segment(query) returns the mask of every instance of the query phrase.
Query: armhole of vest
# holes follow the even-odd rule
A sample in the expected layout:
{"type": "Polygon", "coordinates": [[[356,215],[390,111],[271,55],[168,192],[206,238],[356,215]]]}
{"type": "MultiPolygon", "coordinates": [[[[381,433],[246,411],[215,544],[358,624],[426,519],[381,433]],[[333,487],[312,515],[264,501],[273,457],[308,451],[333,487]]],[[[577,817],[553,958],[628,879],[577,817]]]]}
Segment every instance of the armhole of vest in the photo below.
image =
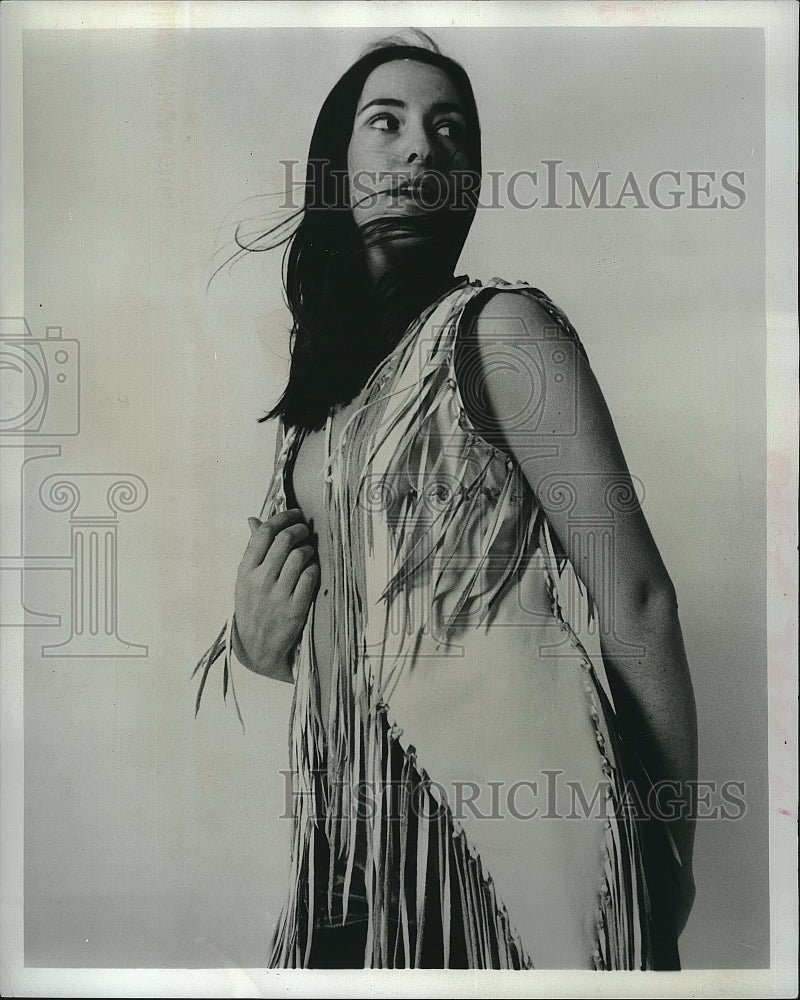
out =
{"type": "Polygon", "coordinates": [[[583,357],[589,362],[585,348],[576,330],[564,312],[541,290],[532,286],[523,284],[510,284],[497,280],[497,283],[491,283],[478,287],[462,306],[452,325],[452,329],[449,335],[450,341],[447,347],[448,375],[454,384],[459,406],[459,418],[463,426],[485,443],[513,461],[513,457],[504,449],[487,441],[482,432],[474,425],[464,404],[460,379],[456,369],[456,358],[459,340],[463,331],[468,329],[476,320],[482,308],[495,294],[512,292],[522,294],[534,299],[558,325],[565,335],[575,343],[583,357]]]}
{"type": "Polygon", "coordinates": [[[511,462],[516,463],[516,459],[503,448],[487,440],[482,431],[475,426],[464,403],[461,380],[456,369],[456,359],[459,341],[463,331],[468,330],[476,320],[481,310],[492,297],[500,292],[515,291],[524,291],[522,287],[501,283],[495,284],[491,283],[477,288],[464,304],[453,322],[447,347],[448,376],[455,391],[459,413],[459,425],[465,430],[511,462]]]}
{"type": "Polygon", "coordinates": [[[282,414],[278,420],[276,430],[275,449],[275,453],[273,465],[273,472],[277,471],[280,461],[281,453],[285,444],[288,432],[284,422],[284,418],[282,414]]]}
{"type": "Polygon", "coordinates": [[[274,514],[282,510],[288,505],[284,503],[286,499],[285,466],[287,458],[287,446],[293,428],[287,428],[282,415],[277,418],[275,444],[272,468],[269,473],[269,485],[260,512],[260,519],[265,520],[274,514]]]}

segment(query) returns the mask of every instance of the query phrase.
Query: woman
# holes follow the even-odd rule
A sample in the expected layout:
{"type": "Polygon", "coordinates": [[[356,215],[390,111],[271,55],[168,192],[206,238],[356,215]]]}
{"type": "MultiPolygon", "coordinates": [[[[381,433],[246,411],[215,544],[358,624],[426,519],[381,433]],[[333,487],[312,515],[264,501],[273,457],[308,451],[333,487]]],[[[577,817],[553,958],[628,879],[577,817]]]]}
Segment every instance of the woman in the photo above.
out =
{"type": "Polygon", "coordinates": [[[453,273],[477,205],[481,164],[479,118],[466,72],[425,40],[390,39],[367,52],[336,84],[321,110],[310,147],[304,209],[289,246],[284,284],[294,320],[290,379],[272,415],[282,418],[272,484],[238,571],[234,614],[199,665],[202,688],[212,663],[222,655],[226,690],[232,655],[258,674],[295,684],[289,751],[295,782],[291,882],[269,961],[275,966],[679,968],[676,942],[692,904],[692,822],[686,808],[696,765],[696,717],[673,589],[641,511],[604,401],[573,327],[541,291],[496,280],[484,286],[453,273]],[[602,655],[593,663],[563,610],[575,576],[590,600],[602,655]]]}

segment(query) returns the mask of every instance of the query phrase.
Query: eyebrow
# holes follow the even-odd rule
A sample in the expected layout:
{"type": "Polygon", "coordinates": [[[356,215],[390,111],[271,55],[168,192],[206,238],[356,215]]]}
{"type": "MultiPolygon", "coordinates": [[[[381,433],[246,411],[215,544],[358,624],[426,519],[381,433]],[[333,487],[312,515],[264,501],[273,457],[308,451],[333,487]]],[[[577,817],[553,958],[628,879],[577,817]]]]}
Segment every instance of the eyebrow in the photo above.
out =
{"type": "MultiPolygon", "coordinates": [[[[366,103],[356,114],[361,114],[370,107],[378,105],[402,108],[407,106],[402,100],[391,98],[377,98],[366,103]]],[[[431,106],[430,111],[434,113],[451,112],[456,112],[465,118],[465,113],[460,105],[452,102],[437,102],[431,106]]]]}

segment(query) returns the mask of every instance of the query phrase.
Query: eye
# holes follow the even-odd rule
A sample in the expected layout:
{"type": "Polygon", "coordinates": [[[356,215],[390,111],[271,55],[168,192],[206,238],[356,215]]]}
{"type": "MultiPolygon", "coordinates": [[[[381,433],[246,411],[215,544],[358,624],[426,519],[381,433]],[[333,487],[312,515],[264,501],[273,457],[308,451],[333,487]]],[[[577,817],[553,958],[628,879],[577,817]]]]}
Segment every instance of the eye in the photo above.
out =
{"type": "Polygon", "coordinates": [[[382,131],[395,132],[399,130],[399,121],[393,114],[385,112],[376,115],[369,120],[369,127],[382,131]]]}
{"type": "Polygon", "coordinates": [[[445,138],[456,140],[460,140],[464,134],[464,127],[460,122],[453,120],[445,120],[436,125],[436,130],[437,134],[445,138]]]}

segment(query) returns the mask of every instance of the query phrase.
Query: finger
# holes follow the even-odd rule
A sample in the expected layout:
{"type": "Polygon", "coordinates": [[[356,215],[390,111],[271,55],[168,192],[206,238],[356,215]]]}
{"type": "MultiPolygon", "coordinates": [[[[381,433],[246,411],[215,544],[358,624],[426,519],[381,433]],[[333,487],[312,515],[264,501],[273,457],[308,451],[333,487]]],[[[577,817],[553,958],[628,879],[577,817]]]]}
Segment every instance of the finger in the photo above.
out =
{"type": "Polygon", "coordinates": [[[300,575],[290,600],[293,607],[298,614],[305,615],[309,609],[319,582],[319,566],[318,562],[311,562],[300,575]]]}
{"type": "Polygon", "coordinates": [[[251,522],[257,519],[247,519],[251,527],[251,537],[247,545],[242,561],[244,567],[254,569],[262,563],[276,536],[285,528],[301,521],[302,515],[299,509],[294,508],[277,514],[253,528],[251,522]]]}
{"type": "Polygon", "coordinates": [[[291,595],[298,582],[300,576],[309,563],[314,559],[315,551],[312,545],[304,544],[293,549],[288,555],[278,577],[278,585],[287,595],[291,595]]]}
{"type": "Polygon", "coordinates": [[[308,529],[304,522],[298,522],[287,526],[276,534],[267,553],[264,558],[262,566],[266,576],[272,581],[277,580],[291,551],[297,547],[308,543],[308,529]]]}
{"type": "Polygon", "coordinates": [[[258,518],[254,517],[248,517],[248,525],[250,529],[252,536],[262,523],[258,518]]]}

